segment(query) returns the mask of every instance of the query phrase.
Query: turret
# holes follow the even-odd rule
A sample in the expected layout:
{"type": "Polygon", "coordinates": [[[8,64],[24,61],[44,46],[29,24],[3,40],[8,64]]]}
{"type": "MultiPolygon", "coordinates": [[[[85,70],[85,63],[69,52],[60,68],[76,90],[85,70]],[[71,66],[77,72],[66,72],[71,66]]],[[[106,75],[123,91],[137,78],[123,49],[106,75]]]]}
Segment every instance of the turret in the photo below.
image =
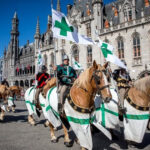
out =
{"type": "Polygon", "coordinates": [[[11,46],[11,50],[10,55],[11,53],[11,58],[15,58],[10,60],[12,60],[11,63],[12,66],[14,62],[15,65],[19,58],[19,42],[18,38],[19,34],[18,28],[19,22],[18,17],[16,12],[15,11],[14,16],[12,20],[12,24],[11,37],[11,42],[10,40],[11,46]]]}
{"type": "Polygon", "coordinates": [[[57,11],[61,11],[60,4],[60,0],[57,0],[57,11]]]}
{"type": "Polygon", "coordinates": [[[96,29],[102,29],[103,27],[103,0],[92,0],[93,12],[94,17],[96,26],[96,29]]]}

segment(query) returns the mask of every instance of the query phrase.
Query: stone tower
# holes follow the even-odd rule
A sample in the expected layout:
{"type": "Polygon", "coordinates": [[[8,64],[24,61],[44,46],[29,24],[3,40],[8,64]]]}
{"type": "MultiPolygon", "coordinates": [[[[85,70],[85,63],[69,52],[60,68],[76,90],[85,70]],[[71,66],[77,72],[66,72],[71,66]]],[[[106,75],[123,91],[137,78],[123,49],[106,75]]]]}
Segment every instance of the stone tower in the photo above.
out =
{"type": "Polygon", "coordinates": [[[19,38],[19,33],[18,29],[19,21],[17,15],[16,11],[12,20],[12,27],[11,34],[10,47],[10,51],[11,65],[12,66],[16,65],[19,59],[19,41],[18,36],[19,38]]]}
{"type": "Polygon", "coordinates": [[[94,30],[98,29],[102,29],[103,27],[103,0],[92,0],[93,12],[94,17],[96,26],[95,28],[97,28],[94,30]]]}

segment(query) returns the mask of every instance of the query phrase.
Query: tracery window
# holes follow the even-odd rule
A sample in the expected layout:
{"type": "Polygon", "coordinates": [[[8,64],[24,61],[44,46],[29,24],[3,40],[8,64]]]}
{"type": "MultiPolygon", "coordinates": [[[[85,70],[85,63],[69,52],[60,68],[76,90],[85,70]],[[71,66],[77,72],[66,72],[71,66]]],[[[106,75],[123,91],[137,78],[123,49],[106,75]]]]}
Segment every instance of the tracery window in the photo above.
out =
{"type": "Polygon", "coordinates": [[[79,61],[79,51],[77,46],[75,44],[72,49],[72,56],[78,63],[79,61]]]}
{"type": "Polygon", "coordinates": [[[118,44],[118,56],[120,59],[124,59],[124,45],[123,38],[121,37],[119,37],[117,42],[118,44]]]}
{"type": "Polygon", "coordinates": [[[92,64],[92,48],[93,47],[89,46],[87,48],[87,67],[90,67],[92,64]]]}
{"type": "Polygon", "coordinates": [[[126,18],[125,22],[126,21],[131,21],[132,19],[132,10],[131,6],[128,5],[130,4],[124,6],[124,11],[123,9],[124,13],[124,18],[126,18]]]}

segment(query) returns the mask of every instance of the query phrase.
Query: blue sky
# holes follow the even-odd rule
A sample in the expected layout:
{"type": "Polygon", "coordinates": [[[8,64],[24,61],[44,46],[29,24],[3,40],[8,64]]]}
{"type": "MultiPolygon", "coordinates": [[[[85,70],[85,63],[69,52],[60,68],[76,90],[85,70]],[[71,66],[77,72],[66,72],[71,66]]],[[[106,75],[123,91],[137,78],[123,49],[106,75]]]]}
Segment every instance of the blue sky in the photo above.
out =
{"type": "MultiPolygon", "coordinates": [[[[40,29],[41,33],[45,32],[47,27],[47,16],[51,14],[51,0],[0,0],[0,56],[3,56],[3,52],[5,47],[7,48],[10,40],[11,22],[15,12],[16,10],[19,20],[19,33],[20,31],[19,40],[19,46],[22,46],[26,44],[28,39],[30,43],[34,41],[34,36],[36,28],[37,18],[39,16],[40,25],[40,29]]],[[[73,4],[73,0],[60,0],[61,4],[61,9],[63,13],[66,13],[67,11],[66,5],[69,4],[73,4]]],[[[108,3],[113,1],[115,0],[104,0],[104,3],[108,3]]],[[[57,0],[53,0],[54,6],[55,9],[56,7],[57,0]]]]}

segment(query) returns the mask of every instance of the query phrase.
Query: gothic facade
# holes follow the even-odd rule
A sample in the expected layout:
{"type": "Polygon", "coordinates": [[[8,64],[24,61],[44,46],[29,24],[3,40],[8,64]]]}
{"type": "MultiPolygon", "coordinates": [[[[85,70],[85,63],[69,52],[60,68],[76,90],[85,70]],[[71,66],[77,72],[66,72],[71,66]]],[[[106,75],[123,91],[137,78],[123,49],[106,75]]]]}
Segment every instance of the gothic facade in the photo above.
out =
{"type": "Polygon", "coordinates": [[[21,47],[19,47],[19,32],[18,30],[19,20],[17,16],[17,15],[16,11],[12,20],[12,23],[11,38],[7,49],[4,50],[4,68],[3,77],[6,77],[10,85],[14,85],[15,84],[21,86],[31,86],[32,83],[34,78],[35,78],[34,73],[35,73],[35,69],[34,52],[34,45],[33,43],[29,43],[29,41],[26,42],[28,43],[21,47]]]}
{"type": "MultiPolygon", "coordinates": [[[[71,24],[77,28],[79,33],[91,37],[95,41],[97,40],[97,36],[99,36],[101,40],[110,44],[114,46],[114,52],[121,60],[125,60],[130,73],[131,77],[135,79],[143,76],[146,72],[150,73],[150,4],[149,0],[117,0],[104,6],[103,0],[75,0],[73,5],[68,5],[67,8],[68,11],[67,16],[71,24]]],[[[105,61],[102,53],[99,47],[95,46],[86,45],[78,45],[72,42],[58,39],[52,40],[52,36],[49,37],[47,36],[48,33],[52,35],[51,26],[44,35],[45,39],[43,42],[37,26],[37,30],[35,38],[35,53],[36,57],[40,46],[43,57],[45,57],[45,62],[48,67],[54,63],[54,49],[53,45],[55,45],[56,59],[57,64],[61,63],[62,57],[65,52],[70,58],[70,61],[73,57],[85,68],[89,67],[94,59],[95,60],[102,65],[105,61]],[[50,43],[48,46],[46,41],[47,37],[48,37],[50,43]]],[[[57,0],[57,10],[60,11],[61,9],[60,4],[60,0],[57,0]]],[[[113,70],[118,67],[112,64],[111,65],[112,70],[113,70]]]]}

